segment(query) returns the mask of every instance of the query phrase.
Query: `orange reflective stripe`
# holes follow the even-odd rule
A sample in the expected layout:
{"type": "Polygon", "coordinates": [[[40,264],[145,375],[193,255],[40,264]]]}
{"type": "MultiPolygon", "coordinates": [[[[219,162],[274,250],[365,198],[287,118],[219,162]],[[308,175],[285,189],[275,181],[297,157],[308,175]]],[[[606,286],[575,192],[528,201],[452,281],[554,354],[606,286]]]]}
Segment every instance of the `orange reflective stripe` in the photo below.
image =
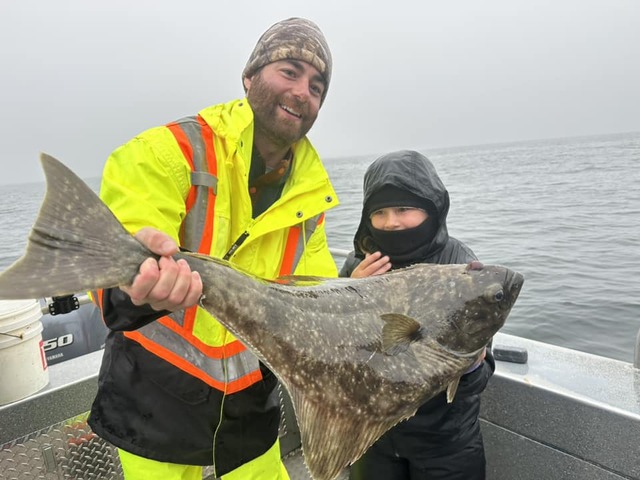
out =
{"type": "MultiPolygon", "coordinates": [[[[167,128],[172,132],[185,158],[188,162],[192,171],[194,170],[193,159],[193,148],[188,138],[178,123],[172,122],[167,124],[167,128]]],[[[188,195],[186,202],[185,202],[187,211],[189,211],[195,202],[196,194],[196,189],[191,188],[188,195]]]]}
{"type": "MultiPolygon", "coordinates": [[[[246,350],[246,348],[240,341],[235,340],[221,347],[210,346],[204,343],[192,334],[191,329],[187,330],[181,326],[169,316],[165,316],[155,321],[175,332],[187,341],[203,352],[206,356],[217,359],[221,359],[238,354],[246,350]]],[[[139,332],[132,331],[130,332],[123,332],[125,336],[136,341],[155,354],[161,353],[170,351],[169,350],[148,339],[139,332]]],[[[183,365],[181,369],[189,372],[192,370],[202,373],[197,377],[210,384],[216,383],[218,388],[225,383],[220,382],[210,377],[204,372],[196,367],[188,368],[183,365]]],[[[101,315],[103,310],[104,294],[104,289],[99,289],[91,293],[91,298],[100,310],[101,315]]],[[[243,385],[242,388],[262,379],[260,371],[248,373],[249,381],[245,384],[238,380],[234,381],[236,385],[243,385]]],[[[182,359],[179,356],[172,353],[173,358],[182,359]]],[[[198,307],[193,307],[189,309],[195,311],[198,307]]],[[[189,363],[181,359],[179,363],[189,363]]]]}
{"type": "Polygon", "coordinates": [[[98,290],[91,292],[91,298],[94,304],[95,303],[102,313],[103,309],[103,299],[104,289],[98,289],[98,290]]]}
{"type": "MultiPolygon", "coordinates": [[[[199,114],[196,119],[201,126],[201,132],[204,143],[206,162],[208,166],[208,171],[215,177],[217,177],[217,160],[214,145],[214,134],[212,129],[199,114]]],[[[208,191],[208,200],[206,218],[206,226],[204,230],[200,245],[199,252],[210,255],[213,236],[214,226],[214,217],[216,194],[215,196],[211,187],[208,191]]]]}
{"type": "Polygon", "coordinates": [[[240,341],[236,340],[222,346],[213,346],[205,344],[201,340],[194,336],[191,330],[181,326],[167,315],[157,320],[162,325],[178,334],[206,355],[211,358],[221,359],[227,356],[235,355],[246,350],[246,348],[240,341]]]}
{"type": "Polygon", "coordinates": [[[290,228],[280,269],[278,276],[284,276],[292,274],[293,266],[297,249],[297,247],[301,231],[301,225],[297,225],[290,228]]]}
{"type": "MultiPolygon", "coordinates": [[[[212,129],[201,116],[197,116],[170,123],[166,125],[174,136],[192,172],[200,172],[205,171],[213,177],[217,179],[217,159],[214,144],[214,133],[212,129]],[[194,119],[199,127],[194,131],[193,124],[194,119]]],[[[197,213],[205,218],[199,218],[203,223],[196,223],[203,226],[202,232],[197,234],[198,241],[197,246],[193,245],[187,247],[200,253],[210,254],[213,239],[215,202],[216,194],[212,187],[206,189],[206,212],[197,213]]],[[[191,211],[196,201],[201,201],[198,192],[199,185],[192,185],[185,203],[187,215],[191,211]]]]}
{"type": "Polygon", "coordinates": [[[195,321],[198,305],[189,308],[184,311],[184,327],[189,334],[191,334],[195,321]]]}
{"type": "Polygon", "coordinates": [[[166,125],[172,133],[176,139],[181,150],[184,156],[190,164],[192,171],[193,169],[193,149],[191,144],[188,138],[180,126],[177,122],[172,122],[166,125]]]}
{"type": "Polygon", "coordinates": [[[235,340],[223,346],[219,347],[208,345],[199,340],[198,338],[192,335],[189,335],[188,339],[191,343],[208,356],[212,358],[216,358],[220,359],[246,351],[246,347],[239,341],[235,340]]]}
{"type": "MultiPolygon", "coordinates": [[[[139,343],[146,349],[175,365],[177,367],[193,375],[219,390],[224,390],[224,382],[218,381],[172,352],[159,344],[146,338],[143,334],[136,331],[125,331],[124,336],[139,343]]],[[[191,331],[187,331],[169,316],[165,316],[155,321],[175,332],[191,343],[208,356],[217,359],[222,359],[246,350],[246,347],[236,340],[222,347],[216,347],[208,346],[192,335],[191,331]]],[[[229,391],[236,389],[243,389],[262,378],[260,373],[250,372],[248,383],[240,379],[229,383],[229,391]]],[[[104,298],[104,289],[97,289],[91,296],[93,301],[99,308],[102,315],[104,298]]]]}
{"type": "Polygon", "coordinates": [[[103,305],[104,301],[103,297],[104,293],[104,289],[97,289],[99,290],[89,292],[89,296],[92,302],[98,307],[101,317],[102,321],[106,324],[103,313],[103,305]]]}
{"type": "Polygon", "coordinates": [[[291,227],[288,235],[278,277],[290,275],[294,272],[305,250],[305,242],[308,242],[311,236],[315,231],[318,225],[323,223],[325,216],[324,212],[317,216],[307,220],[301,224],[291,227]],[[301,238],[302,228],[305,228],[305,237],[301,238]]]}
{"type": "MultiPolygon", "coordinates": [[[[234,393],[250,386],[262,379],[258,358],[236,339],[223,346],[208,345],[193,335],[198,308],[194,306],[181,312],[176,312],[141,327],[137,330],[123,333],[126,338],[137,342],[145,349],[187,373],[203,381],[212,387],[227,393],[234,393]]],[[[213,129],[198,115],[179,120],[166,125],[176,141],[191,170],[190,180],[191,184],[185,203],[185,215],[180,228],[180,243],[182,247],[208,255],[211,251],[214,234],[214,217],[217,187],[217,161],[214,143],[215,137],[213,129]]],[[[295,258],[295,241],[291,257],[295,258]]]]}
{"type": "Polygon", "coordinates": [[[217,390],[223,391],[228,394],[235,393],[244,389],[261,380],[262,376],[260,370],[254,371],[247,374],[236,380],[227,382],[216,380],[203,371],[170,350],[148,339],[140,333],[136,331],[123,332],[126,337],[140,344],[147,350],[189,374],[201,380],[217,390]]]}

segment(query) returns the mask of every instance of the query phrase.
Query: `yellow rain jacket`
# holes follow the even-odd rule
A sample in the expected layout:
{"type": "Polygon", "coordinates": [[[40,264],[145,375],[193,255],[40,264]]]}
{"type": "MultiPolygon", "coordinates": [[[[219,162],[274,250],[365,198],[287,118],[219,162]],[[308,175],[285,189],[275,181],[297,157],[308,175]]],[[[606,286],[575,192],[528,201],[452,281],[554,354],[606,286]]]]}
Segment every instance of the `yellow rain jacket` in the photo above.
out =
{"type": "MultiPolygon", "coordinates": [[[[226,353],[248,355],[243,346],[219,323],[199,307],[192,321],[180,326],[148,309],[135,308],[119,289],[105,290],[102,300],[103,316],[111,330],[100,375],[100,386],[89,420],[94,431],[121,449],[154,460],[181,464],[208,465],[215,461],[218,476],[230,471],[268,451],[277,439],[279,413],[274,376],[261,365],[238,381],[220,378],[207,370],[207,362],[227,362],[226,353]],[[154,321],[156,326],[167,321],[168,331],[181,337],[187,351],[168,352],[143,334],[154,321]]],[[[236,243],[230,262],[258,276],[274,279],[282,274],[337,276],[336,265],[329,251],[324,226],[324,212],[338,204],[337,197],[318,155],[306,137],[293,145],[293,162],[280,199],[254,220],[248,184],[253,144],[253,113],[245,98],[203,109],[199,114],[206,127],[212,129],[217,178],[211,235],[210,255],[222,259],[236,243]],[[292,264],[291,241],[296,231],[303,249],[292,264]]],[[[105,165],[100,196],[132,234],[147,225],[164,231],[179,242],[181,226],[187,212],[187,198],[191,189],[191,167],[172,131],[166,125],[147,130],[113,152],[105,165]]]]}

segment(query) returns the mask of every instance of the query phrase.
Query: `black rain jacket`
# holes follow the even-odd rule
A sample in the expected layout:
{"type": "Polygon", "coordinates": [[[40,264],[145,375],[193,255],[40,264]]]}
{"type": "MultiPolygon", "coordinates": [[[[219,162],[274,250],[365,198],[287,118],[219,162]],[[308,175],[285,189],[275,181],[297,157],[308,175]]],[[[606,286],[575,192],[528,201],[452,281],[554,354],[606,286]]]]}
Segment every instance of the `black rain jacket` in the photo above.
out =
{"type": "Polygon", "coordinates": [[[263,454],[277,440],[280,421],[280,406],[277,380],[273,373],[261,365],[262,380],[239,392],[227,395],[165,361],[124,336],[123,331],[134,330],[168,313],[154,311],[148,304],[141,307],[133,305],[128,295],[118,288],[105,290],[103,318],[110,329],[98,381],[98,392],[92,406],[88,422],[94,432],[117,447],[140,456],[164,462],[192,465],[215,465],[219,475],[225,474],[263,454]],[[221,410],[224,420],[218,425],[221,410]],[[213,447],[216,438],[215,459],[213,447]]]}
{"type": "MultiPolygon", "coordinates": [[[[401,423],[385,434],[379,442],[390,445],[404,444],[402,451],[415,450],[415,454],[423,457],[436,457],[449,454],[464,446],[475,436],[480,434],[478,417],[480,405],[480,394],[485,388],[495,369],[495,363],[491,351],[487,349],[486,359],[477,369],[461,378],[454,401],[448,405],[444,391],[421,406],[415,416],[401,423]]],[[[425,156],[413,151],[402,151],[384,155],[372,164],[365,175],[363,205],[365,205],[370,196],[384,185],[392,185],[409,191],[433,203],[437,209],[439,226],[425,257],[416,259],[415,263],[452,264],[467,263],[478,258],[463,242],[449,236],[446,223],[450,202],[448,193],[431,162],[425,156]]],[[[368,233],[369,224],[363,207],[360,224],[354,239],[355,250],[349,254],[340,272],[340,276],[348,278],[365,255],[358,247],[360,238],[368,233]]]]}

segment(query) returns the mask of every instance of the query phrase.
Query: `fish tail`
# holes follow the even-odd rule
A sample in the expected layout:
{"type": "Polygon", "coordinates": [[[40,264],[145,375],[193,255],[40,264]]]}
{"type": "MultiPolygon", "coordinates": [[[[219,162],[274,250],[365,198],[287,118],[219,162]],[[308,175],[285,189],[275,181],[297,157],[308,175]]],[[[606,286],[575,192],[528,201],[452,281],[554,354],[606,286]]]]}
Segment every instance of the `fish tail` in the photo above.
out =
{"type": "Polygon", "coordinates": [[[153,254],[129,234],[109,209],[86,184],[61,162],[46,154],[41,154],[41,161],[46,177],[46,194],[34,225],[29,235],[25,254],[0,275],[0,299],[27,299],[63,295],[129,284],[138,270],[140,263],[153,254]]]}

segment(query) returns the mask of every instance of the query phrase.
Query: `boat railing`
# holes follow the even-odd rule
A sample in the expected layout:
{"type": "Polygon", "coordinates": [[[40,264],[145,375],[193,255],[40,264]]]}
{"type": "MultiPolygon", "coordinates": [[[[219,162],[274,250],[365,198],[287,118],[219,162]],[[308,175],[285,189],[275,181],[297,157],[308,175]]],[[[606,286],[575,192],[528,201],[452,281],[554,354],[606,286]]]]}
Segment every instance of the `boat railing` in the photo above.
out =
{"type": "Polygon", "coordinates": [[[635,343],[634,352],[634,360],[633,364],[636,369],[640,369],[640,329],[637,335],[635,343]]]}

